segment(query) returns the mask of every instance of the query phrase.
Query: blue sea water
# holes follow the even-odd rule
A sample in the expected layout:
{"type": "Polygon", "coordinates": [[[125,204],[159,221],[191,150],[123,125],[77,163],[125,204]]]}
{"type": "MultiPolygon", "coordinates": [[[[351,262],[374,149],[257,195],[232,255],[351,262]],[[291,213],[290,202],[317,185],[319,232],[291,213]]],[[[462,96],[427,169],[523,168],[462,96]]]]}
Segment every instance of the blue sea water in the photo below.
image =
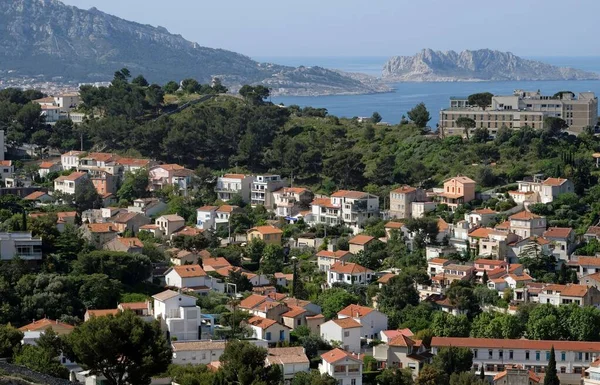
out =
{"type": "MultiPolygon", "coordinates": [[[[567,90],[575,92],[591,91],[600,96],[600,81],[506,81],[502,82],[418,82],[393,84],[394,92],[381,94],[302,97],[285,96],[272,98],[273,102],[278,104],[320,107],[325,108],[332,114],[342,117],[369,116],[375,111],[381,114],[385,122],[398,123],[403,115],[418,103],[424,102],[433,117],[429,125],[434,128],[439,118],[439,111],[449,105],[449,98],[453,96],[466,96],[479,92],[490,92],[496,94],[512,94],[514,89],[539,90],[544,94],[553,94],[558,91],[567,90]]],[[[387,59],[386,57],[256,57],[255,60],[293,66],[319,66],[351,72],[360,72],[375,76],[380,76],[383,65],[387,59]]],[[[600,57],[532,57],[532,59],[554,65],[571,67],[600,73],[600,57]]]]}

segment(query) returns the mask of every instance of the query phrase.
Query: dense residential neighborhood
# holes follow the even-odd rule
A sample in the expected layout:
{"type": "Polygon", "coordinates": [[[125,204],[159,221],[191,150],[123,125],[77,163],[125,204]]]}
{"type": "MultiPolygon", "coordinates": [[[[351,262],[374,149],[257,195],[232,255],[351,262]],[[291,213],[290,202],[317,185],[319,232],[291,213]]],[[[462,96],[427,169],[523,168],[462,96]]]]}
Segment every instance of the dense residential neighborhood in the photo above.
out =
{"type": "MultiPolygon", "coordinates": [[[[597,160],[600,143],[595,136],[576,138],[565,133],[529,132],[539,146],[582,142],[577,149],[558,152],[542,167],[499,171],[509,154],[489,155],[495,146],[515,152],[525,131],[486,133],[480,143],[447,127],[447,137],[432,137],[413,121],[375,133],[369,121],[343,121],[360,135],[352,140],[379,143],[376,136],[400,135],[428,146],[437,143],[482,153],[480,164],[448,167],[392,171],[379,158],[359,171],[351,169],[356,154],[335,154],[312,170],[288,160],[273,167],[254,167],[249,152],[245,161],[218,160],[214,151],[199,156],[138,147],[120,148],[110,137],[46,142],[32,153],[23,153],[12,132],[2,133],[0,175],[0,357],[32,370],[89,384],[115,383],[111,376],[141,376],[140,383],[191,383],[193,377],[235,384],[236,369],[245,365],[271,383],[302,384],[537,384],[555,373],[562,384],[594,384],[600,373],[600,220],[597,160]],[[127,358],[121,343],[150,353],[124,370],[101,364],[127,358]],[[131,328],[145,335],[143,341],[129,333],[131,328]],[[115,341],[115,350],[97,348],[115,341]]],[[[85,86],[80,92],[54,96],[34,95],[20,108],[32,108],[49,134],[97,125],[117,117],[111,97],[85,86]]],[[[303,125],[305,111],[273,105],[247,93],[244,101],[228,96],[208,103],[241,103],[236,108],[282,120],[282,128],[290,118],[303,125]]],[[[109,91],[149,90],[139,77],[131,81],[125,69],[117,72],[109,91]]],[[[342,123],[324,113],[307,110],[310,125],[332,118],[333,129],[342,123]]],[[[258,162],[270,162],[269,157],[286,157],[271,147],[258,162]]],[[[195,115],[222,104],[194,107],[195,115]]],[[[480,137],[482,127],[475,126],[469,135],[480,137]]],[[[147,106],[146,114],[157,113],[147,106]]]]}

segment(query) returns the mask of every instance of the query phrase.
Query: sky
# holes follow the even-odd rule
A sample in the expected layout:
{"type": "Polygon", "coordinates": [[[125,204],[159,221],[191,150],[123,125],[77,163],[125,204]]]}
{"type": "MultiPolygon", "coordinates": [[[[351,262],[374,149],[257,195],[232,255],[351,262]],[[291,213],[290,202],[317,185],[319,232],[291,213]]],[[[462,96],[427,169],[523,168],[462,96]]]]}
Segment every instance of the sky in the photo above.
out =
{"type": "Polygon", "coordinates": [[[522,56],[600,56],[596,27],[600,6],[599,0],[400,0],[217,0],[62,0],[67,4],[87,9],[92,7],[128,20],[163,27],[203,46],[232,50],[253,57],[276,56],[375,56],[412,55],[424,48],[440,50],[455,50],[487,48],[509,51],[522,56]]]}

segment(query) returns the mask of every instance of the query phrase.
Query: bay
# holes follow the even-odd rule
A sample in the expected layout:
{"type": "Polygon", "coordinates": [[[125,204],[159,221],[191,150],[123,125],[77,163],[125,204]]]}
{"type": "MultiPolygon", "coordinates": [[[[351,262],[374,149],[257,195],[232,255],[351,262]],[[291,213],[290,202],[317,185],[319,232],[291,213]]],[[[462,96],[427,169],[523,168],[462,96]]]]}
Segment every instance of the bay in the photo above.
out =
{"type": "MultiPolygon", "coordinates": [[[[600,80],[592,81],[506,81],[484,82],[416,82],[391,84],[395,92],[380,94],[296,97],[290,96],[273,97],[272,102],[277,104],[307,106],[326,108],[330,114],[342,117],[369,116],[375,111],[381,114],[384,122],[395,124],[412,108],[420,102],[424,102],[430,112],[432,119],[428,125],[435,127],[439,118],[439,110],[449,107],[449,97],[460,97],[479,92],[508,95],[517,89],[539,91],[546,95],[565,90],[580,92],[590,91],[600,95],[600,80]]],[[[319,66],[353,72],[360,72],[375,76],[379,76],[386,57],[257,57],[256,60],[294,66],[319,66]]],[[[600,72],[600,57],[536,57],[531,59],[542,61],[551,65],[567,66],[589,71],[600,72]]]]}

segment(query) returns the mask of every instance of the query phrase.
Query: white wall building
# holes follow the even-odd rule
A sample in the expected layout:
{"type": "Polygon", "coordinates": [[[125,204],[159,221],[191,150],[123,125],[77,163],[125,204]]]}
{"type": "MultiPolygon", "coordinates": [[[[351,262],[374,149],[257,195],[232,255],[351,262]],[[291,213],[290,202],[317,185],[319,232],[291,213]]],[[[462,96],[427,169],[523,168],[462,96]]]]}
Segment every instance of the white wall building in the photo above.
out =
{"type": "Polygon", "coordinates": [[[290,334],[289,336],[290,328],[277,322],[276,321],[258,316],[255,316],[250,318],[247,322],[248,327],[252,330],[252,337],[262,340],[267,341],[271,347],[280,342],[289,342],[290,334]]]}
{"type": "Polygon", "coordinates": [[[338,319],[350,318],[356,321],[362,325],[361,330],[361,337],[367,339],[377,339],[381,331],[387,330],[388,326],[388,316],[372,308],[358,305],[350,305],[338,312],[338,319]]]}
{"type": "Polygon", "coordinates": [[[217,179],[215,190],[220,201],[227,202],[237,195],[241,196],[242,200],[248,204],[250,201],[250,193],[253,180],[253,176],[241,174],[225,174],[217,179]]]}
{"type": "Polygon", "coordinates": [[[154,303],[154,317],[160,321],[162,329],[167,332],[171,338],[175,337],[179,341],[198,340],[206,333],[210,335],[214,326],[213,324],[206,324],[212,319],[202,317],[201,310],[196,304],[196,297],[190,296],[169,290],[153,295],[154,303]]]}
{"type": "Polygon", "coordinates": [[[31,232],[14,232],[10,233],[6,232],[0,232],[0,261],[10,260],[18,256],[20,258],[24,260],[42,260],[42,238],[37,238],[32,236],[31,232]]]}
{"type": "Polygon", "coordinates": [[[361,345],[361,336],[362,324],[351,318],[346,318],[342,319],[333,319],[320,325],[320,333],[323,340],[333,343],[339,343],[340,345],[345,351],[359,353],[361,345]]]}
{"type": "Polygon", "coordinates": [[[332,265],[327,275],[327,282],[330,287],[335,283],[342,283],[353,284],[368,285],[371,281],[374,272],[371,270],[358,264],[341,261],[342,262],[337,262],[332,265]]]}
{"type": "Polygon", "coordinates": [[[340,349],[334,349],[321,355],[322,361],[319,367],[320,374],[328,374],[334,378],[338,385],[362,385],[362,373],[363,363],[359,356],[340,349]]]}
{"type": "Polygon", "coordinates": [[[172,363],[179,365],[188,365],[186,364],[197,365],[202,364],[207,365],[214,361],[218,361],[225,349],[226,341],[201,340],[197,341],[178,341],[172,342],[172,346],[173,354],[172,363]]]}

